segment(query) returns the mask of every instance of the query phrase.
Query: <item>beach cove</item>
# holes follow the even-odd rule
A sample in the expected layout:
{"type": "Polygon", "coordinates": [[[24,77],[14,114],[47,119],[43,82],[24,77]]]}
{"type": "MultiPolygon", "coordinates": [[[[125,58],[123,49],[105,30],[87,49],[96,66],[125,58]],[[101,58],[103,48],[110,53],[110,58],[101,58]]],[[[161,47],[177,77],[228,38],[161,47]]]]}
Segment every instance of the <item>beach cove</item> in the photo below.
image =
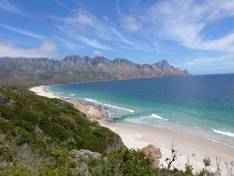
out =
{"type": "Polygon", "coordinates": [[[227,145],[216,141],[208,140],[207,138],[185,133],[179,130],[162,127],[153,127],[148,125],[132,123],[128,122],[114,122],[108,119],[108,107],[104,107],[89,101],[81,100],[71,100],[65,97],[61,97],[57,96],[51,92],[46,91],[45,86],[40,86],[31,88],[30,90],[41,96],[44,96],[50,98],[58,98],[62,99],[71,103],[79,110],[87,115],[90,120],[97,120],[101,125],[106,127],[119,134],[125,145],[129,148],[139,149],[144,147],[149,144],[153,144],[160,148],[162,153],[162,157],[161,162],[163,164],[166,158],[170,157],[171,147],[173,143],[175,149],[178,153],[178,158],[174,166],[179,169],[184,169],[185,163],[189,163],[193,165],[195,171],[197,171],[203,167],[203,160],[206,156],[210,157],[211,161],[212,169],[216,169],[216,159],[217,159],[221,169],[225,171],[225,162],[229,163],[234,160],[234,150],[233,146],[227,145]]]}

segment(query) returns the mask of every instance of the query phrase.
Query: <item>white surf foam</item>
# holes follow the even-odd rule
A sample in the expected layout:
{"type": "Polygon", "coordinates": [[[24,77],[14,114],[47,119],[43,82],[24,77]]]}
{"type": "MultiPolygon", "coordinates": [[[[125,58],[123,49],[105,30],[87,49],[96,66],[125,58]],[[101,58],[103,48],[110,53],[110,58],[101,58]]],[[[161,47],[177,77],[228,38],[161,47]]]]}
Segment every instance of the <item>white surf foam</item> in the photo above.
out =
{"type": "Polygon", "coordinates": [[[116,105],[104,104],[106,103],[102,104],[108,107],[110,107],[116,109],[127,111],[132,113],[136,112],[134,110],[121,107],[115,106],[116,105]]]}
{"type": "Polygon", "coordinates": [[[130,122],[141,124],[148,124],[144,121],[150,117],[151,116],[142,116],[140,117],[132,118],[128,118],[124,119],[125,121],[130,122]]]}
{"type": "Polygon", "coordinates": [[[69,97],[65,96],[59,96],[60,98],[65,99],[69,99],[69,97]]]}
{"type": "Polygon", "coordinates": [[[93,99],[88,98],[84,98],[84,100],[94,103],[99,104],[104,104],[100,102],[93,99]]]}
{"type": "Polygon", "coordinates": [[[152,114],[147,116],[142,116],[134,118],[129,118],[125,119],[125,121],[137,123],[140,123],[149,124],[149,121],[147,121],[151,119],[155,120],[154,119],[167,121],[168,120],[156,114],[152,114]]]}
{"type": "Polygon", "coordinates": [[[142,116],[134,118],[129,118],[123,119],[126,121],[132,123],[141,124],[148,125],[152,125],[159,128],[163,128],[165,126],[163,125],[158,123],[154,123],[151,121],[147,121],[151,119],[152,121],[152,119],[155,120],[155,118],[149,115],[147,116],[142,116]]]}
{"type": "Polygon", "coordinates": [[[73,93],[69,94],[71,96],[75,96],[77,94],[71,94],[73,93]]]}
{"type": "Polygon", "coordinates": [[[227,131],[215,130],[217,129],[212,129],[212,131],[218,134],[225,135],[225,136],[234,137],[234,133],[227,131]]]}
{"type": "Polygon", "coordinates": [[[151,114],[150,116],[157,119],[162,120],[163,120],[167,121],[168,119],[162,117],[156,114],[151,114]]]}
{"type": "Polygon", "coordinates": [[[87,98],[85,98],[86,101],[93,102],[94,103],[103,105],[109,107],[116,109],[127,111],[132,113],[136,112],[134,110],[130,109],[117,106],[104,103],[98,101],[93,99],[87,98]]]}

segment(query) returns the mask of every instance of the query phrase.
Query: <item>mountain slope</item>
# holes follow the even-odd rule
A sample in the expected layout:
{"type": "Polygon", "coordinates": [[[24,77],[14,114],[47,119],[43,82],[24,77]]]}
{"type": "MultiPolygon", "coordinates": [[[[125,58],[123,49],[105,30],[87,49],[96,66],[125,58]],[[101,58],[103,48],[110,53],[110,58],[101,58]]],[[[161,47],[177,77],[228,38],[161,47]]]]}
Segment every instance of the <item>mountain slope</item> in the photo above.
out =
{"type": "Polygon", "coordinates": [[[14,58],[4,57],[0,58],[0,84],[21,85],[31,85],[40,84],[74,82],[78,81],[97,80],[120,79],[130,79],[149,78],[167,76],[183,76],[188,75],[188,73],[172,66],[165,59],[159,62],[154,64],[136,64],[128,60],[124,59],[120,59],[110,60],[106,58],[102,57],[97,57],[93,58],[87,57],[81,57],[77,55],[72,56],[66,56],[63,60],[59,61],[45,58],[14,58]]]}

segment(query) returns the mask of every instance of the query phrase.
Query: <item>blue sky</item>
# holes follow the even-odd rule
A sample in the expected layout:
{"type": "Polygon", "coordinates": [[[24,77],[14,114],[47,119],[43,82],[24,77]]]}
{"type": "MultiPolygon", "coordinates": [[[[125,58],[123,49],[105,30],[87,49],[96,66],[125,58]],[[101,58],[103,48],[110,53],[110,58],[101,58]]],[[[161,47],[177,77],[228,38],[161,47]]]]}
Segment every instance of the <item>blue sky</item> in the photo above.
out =
{"type": "Polygon", "coordinates": [[[46,57],[60,59],[67,55],[78,54],[82,56],[104,56],[112,59],[117,58],[127,58],[137,63],[154,63],[160,60],[165,59],[174,65],[183,69],[188,69],[190,73],[197,74],[228,73],[234,72],[234,0],[142,0],[29,0],[0,0],[0,57],[4,56],[19,57],[46,57]]]}

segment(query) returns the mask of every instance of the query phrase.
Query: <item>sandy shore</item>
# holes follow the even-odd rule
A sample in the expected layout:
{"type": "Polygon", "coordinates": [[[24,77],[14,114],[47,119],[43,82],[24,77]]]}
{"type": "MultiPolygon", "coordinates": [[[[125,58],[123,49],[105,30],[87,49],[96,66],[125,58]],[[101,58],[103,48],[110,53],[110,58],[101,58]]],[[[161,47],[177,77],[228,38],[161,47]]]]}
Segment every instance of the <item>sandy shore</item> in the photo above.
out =
{"type": "MultiPolygon", "coordinates": [[[[170,150],[173,143],[178,153],[178,158],[173,167],[180,169],[184,169],[184,165],[188,162],[193,165],[194,171],[198,171],[199,169],[203,168],[203,164],[202,159],[208,156],[212,161],[212,170],[216,169],[216,156],[221,160],[220,165],[221,170],[226,174],[225,163],[226,160],[229,163],[234,160],[234,147],[228,146],[224,144],[211,141],[205,138],[188,134],[184,132],[173,129],[162,128],[123,122],[117,122],[113,123],[103,120],[102,117],[108,118],[107,114],[106,109],[98,105],[88,102],[77,100],[79,101],[75,101],[65,100],[74,104],[75,107],[86,114],[92,120],[98,120],[102,126],[104,126],[110,129],[120,135],[125,145],[130,148],[140,148],[144,147],[149,144],[153,144],[160,148],[162,153],[162,157],[161,162],[165,164],[165,158],[170,157],[170,150]]],[[[40,86],[29,89],[39,95],[44,96],[51,98],[63,98],[57,97],[51,93],[44,91],[43,86],[40,86]]]]}
{"type": "Polygon", "coordinates": [[[189,162],[189,163],[193,165],[195,171],[197,171],[203,167],[203,163],[202,161],[207,155],[212,161],[212,169],[216,169],[216,156],[221,160],[220,166],[223,170],[225,167],[225,161],[229,162],[234,161],[234,148],[220,143],[213,142],[204,138],[184,133],[183,132],[165,128],[153,127],[145,125],[141,125],[130,123],[122,122],[120,123],[102,123],[102,125],[107,127],[113,131],[120,135],[125,145],[131,148],[140,148],[144,147],[149,144],[153,144],[160,148],[162,153],[162,157],[161,162],[165,161],[166,158],[170,156],[170,150],[173,143],[177,152],[178,150],[178,159],[174,166],[180,169],[184,169],[185,163],[189,162]]]}
{"type": "Polygon", "coordinates": [[[43,85],[41,86],[33,87],[29,89],[29,90],[34,92],[38,95],[50,98],[54,98],[63,99],[60,97],[56,96],[52,93],[48,92],[44,90],[44,86],[43,85]]]}

